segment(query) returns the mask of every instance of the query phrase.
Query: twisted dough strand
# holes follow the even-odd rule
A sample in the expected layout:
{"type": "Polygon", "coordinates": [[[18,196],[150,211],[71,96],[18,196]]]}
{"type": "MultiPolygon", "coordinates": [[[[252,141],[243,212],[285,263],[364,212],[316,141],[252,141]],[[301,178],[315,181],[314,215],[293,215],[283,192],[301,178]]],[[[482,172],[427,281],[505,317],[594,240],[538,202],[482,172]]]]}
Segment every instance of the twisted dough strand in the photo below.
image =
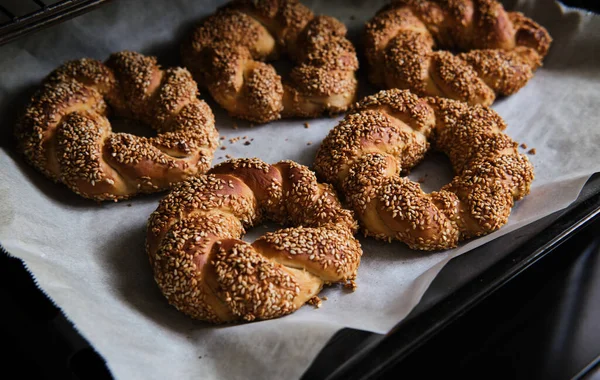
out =
{"type": "Polygon", "coordinates": [[[311,11],[296,0],[268,0],[258,1],[240,0],[232,2],[204,21],[182,46],[183,61],[201,85],[205,85],[213,97],[234,116],[262,123],[283,117],[298,116],[312,117],[327,112],[333,113],[345,111],[354,100],[357,84],[355,77],[358,63],[354,47],[345,37],[346,29],[342,23],[331,17],[313,15],[311,11]],[[296,66],[291,70],[288,81],[284,83],[273,67],[263,61],[277,58],[283,54],[289,54],[296,66]]]}
{"type": "Polygon", "coordinates": [[[370,79],[375,84],[389,88],[409,89],[417,95],[440,96],[463,101],[472,104],[490,105],[498,95],[510,95],[522,88],[531,78],[549,49],[551,38],[545,29],[519,12],[505,12],[501,4],[494,0],[399,0],[381,10],[367,25],[365,33],[366,56],[370,65],[370,79]],[[436,46],[441,49],[467,51],[457,55],[444,51],[433,51],[436,46]]]}
{"type": "Polygon", "coordinates": [[[157,283],[169,302],[191,317],[215,323],[232,321],[276,318],[291,313],[318,294],[324,284],[339,282],[353,284],[362,253],[359,242],[352,236],[357,227],[351,212],[342,208],[330,185],[317,183],[315,175],[306,167],[290,161],[269,165],[257,159],[236,159],[216,166],[206,175],[193,178],[176,186],[150,217],[148,227],[147,250],[157,283]],[[255,225],[265,218],[297,226],[266,234],[251,244],[239,240],[246,227],[255,225]]]}
{"type": "Polygon", "coordinates": [[[171,183],[180,181],[191,175],[208,170],[217,144],[218,133],[214,127],[214,116],[206,103],[198,99],[197,87],[188,71],[181,68],[160,69],[154,58],[126,51],[111,55],[106,64],[92,59],[82,59],[64,64],[49,75],[38,92],[33,97],[15,131],[20,148],[31,163],[50,178],[62,182],[82,196],[97,200],[115,200],[127,198],[141,192],[154,192],[168,187],[171,183]],[[118,114],[143,121],[159,132],[158,136],[149,138],[123,133],[114,133],[106,116],[109,112],[108,105],[118,114]]]}
{"type": "Polygon", "coordinates": [[[420,98],[405,90],[384,90],[359,102],[345,119],[328,134],[317,154],[314,168],[327,181],[337,186],[356,213],[366,234],[385,240],[397,239],[404,242],[414,249],[435,250],[455,247],[461,240],[490,233],[506,223],[514,202],[528,194],[533,177],[533,168],[526,156],[518,153],[516,143],[501,131],[505,129],[505,123],[493,110],[442,98],[420,98]],[[430,194],[424,193],[418,184],[398,174],[408,171],[423,158],[429,147],[429,141],[433,141],[436,148],[448,155],[456,174],[451,183],[430,194]]]}

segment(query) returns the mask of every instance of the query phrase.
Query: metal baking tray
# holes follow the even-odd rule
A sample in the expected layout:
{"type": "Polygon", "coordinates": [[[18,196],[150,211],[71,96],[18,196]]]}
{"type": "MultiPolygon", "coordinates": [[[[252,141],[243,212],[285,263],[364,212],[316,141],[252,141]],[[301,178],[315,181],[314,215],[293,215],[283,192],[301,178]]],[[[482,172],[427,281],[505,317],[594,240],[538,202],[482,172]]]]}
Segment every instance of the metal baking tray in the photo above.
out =
{"type": "MultiPolygon", "coordinates": [[[[335,380],[342,379],[372,379],[384,373],[425,344],[471,309],[517,278],[552,254],[560,246],[593,221],[600,220],[600,174],[596,174],[588,181],[577,200],[567,208],[455,258],[441,271],[413,312],[385,335],[350,329],[344,329],[335,334],[318,355],[302,378],[335,380]],[[466,266],[471,267],[470,271],[461,271],[466,266]]],[[[49,376],[70,374],[77,378],[111,379],[103,359],[79,333],[62,313],[36,286],[33,277],[28,274],[18,259],[10,257],[0,249],[0,302],[8,313],[0,313],[0,332],[8,333],[23,346],[16,354],[26,357],[30,366],[49,376]]]]}
{"type": "Polygon", "coordinates": [[[567,208],[455,258],[442,270],[413,312],[385,335],[350,329],[342,329],[326,345],[304,375],[302,379],[353,380],[375,378],[393,367],[455,321],[461,316],[546,257],[579,231],[592,222],[600,218],[600,174],[596,174],[589,179],[576,201],[567,208]],[[470,273],[480,273],[472,277],[466,277],[460,266],[470,265],[470,273]],[[479,270],[473,271],[474,266],[479,270]]]}

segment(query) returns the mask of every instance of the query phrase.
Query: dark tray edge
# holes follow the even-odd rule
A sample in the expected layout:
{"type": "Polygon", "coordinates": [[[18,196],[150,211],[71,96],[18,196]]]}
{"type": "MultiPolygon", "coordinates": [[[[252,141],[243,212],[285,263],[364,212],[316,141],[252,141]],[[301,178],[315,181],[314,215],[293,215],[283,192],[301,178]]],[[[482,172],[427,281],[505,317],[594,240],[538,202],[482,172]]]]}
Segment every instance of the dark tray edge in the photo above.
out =
{"type": "Polygon", "coordinates": [[[600,191],[582,202],[570,206],[559,212],[561,215],[544,230],[530,239],[520,247],[485,271],[419,316],[407,321],[400,322],[385,336],[374,334],[364,340],[353,356],[324,378],[328,380],[347,379],[370,379],[376,377],[399,362],[453,322],[506,284],[518,276],[576,234],[580,230],[600,216],[600,191]]]}

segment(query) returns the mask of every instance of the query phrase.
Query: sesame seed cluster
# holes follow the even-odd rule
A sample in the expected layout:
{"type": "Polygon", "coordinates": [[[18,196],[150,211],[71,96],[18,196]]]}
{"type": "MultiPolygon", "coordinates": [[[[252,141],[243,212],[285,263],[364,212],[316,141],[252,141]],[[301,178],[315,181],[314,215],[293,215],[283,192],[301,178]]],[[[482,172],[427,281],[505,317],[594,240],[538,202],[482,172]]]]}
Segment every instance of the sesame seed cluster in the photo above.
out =
{"type": "Polygon", "coordinates": [[[355,100],[357,85],[355,73],[358,68],[358,59],[352,43],[345,37],[347,30],[341,22],[334,18],[326,16],[316,16],[306,7],[295,0],[233,0],[204,21],[182,45],[182,59],[200,85],[205,86],[218,103],[234,116],[256,122],[264,123],[284,117],[315,117],[326,112],[331,114],[345,111],[355,100]],[[287,54],[295,64],[288,77],[284,81],[273,66],[264,62],[276,59],[287,54]]]}
{"type": "Polygon", "coordinates": [[[419,96],[438,96],[486,106],[491,105],[498,95],[509,95],[515,93],[529,81],[547,53],[552,40],[546,29],[518,12],[507,12],[497,0],[400,0],[383,8],[367,24],[365,31],[366,56],[369,63],[371,82],[385,88],[408,89],[419,96]],[[464,51],[458,55],[449,51],[464,51]]]}
{"type": "Polygon", "coordinates": [[[342,283],[353,289],[362,252],[360,244],[353,236],[358,227],[351,211],[343,209],[331,185],[318,183],[314,173],[306,167],[291,161],[284,161],[271,165],[254,158],[230,160],[216,166],[207,174],[191,178],[175,186],[151,215],[148,223],[147,250],[157,284],[171,304],[193,318],[216,323],[276,318],[293,312],[318,294],[325,284],[342,283]],[[245,230],[267,219],[294,226],[265,234],[250,245],[240,239],[245,230]]]}
{"type": "Polygon", "coordinates": [[[100,201],[125,199],[137,194],[162,190],[193,175],[206,172],[210,167],[214,151],[218,144],[218,133],[214,126],[214,116],[206,103],[198,99],[197,86],[189,72],[182,68],[160,69],[155,58],[124,50],[110,56],[106,63],[86,58],[66,63],[48,75],[41,87],[34,95],[15,129],[15,133],[20,149],[31,164],[52,179],[62,183],[81,196],[100,201]],[[142,121],[156,130],[158,135],[151,138],[124,133],[114,133],[107,118],[110,112],[142,121]]]}
{"type": "Polygon", "coordinates": [[[507,127],[498,114],[486,107],[438,97],[419,97],[406,90],[383,90],[358,102],[349,114],[326,137],[318,151],[315,163],[315,171],[328,182],[333,183],[345,197],[347,204],[355,211],[365,235],[389,241],[397,239],[414,249],[433,250],[453,248],[462,240],[487,234],[498,229],[506,223],[515,201],[527,195],[534,177],[533,168],[527,157],[518,152],[518,144],[501,131],[507,127]],[[451,182],[440,190],[429,194],[424,193],[418,183],[400,175],[407,172],[423,158],[430,145],[449,156],[456,175],[451,182]]]}

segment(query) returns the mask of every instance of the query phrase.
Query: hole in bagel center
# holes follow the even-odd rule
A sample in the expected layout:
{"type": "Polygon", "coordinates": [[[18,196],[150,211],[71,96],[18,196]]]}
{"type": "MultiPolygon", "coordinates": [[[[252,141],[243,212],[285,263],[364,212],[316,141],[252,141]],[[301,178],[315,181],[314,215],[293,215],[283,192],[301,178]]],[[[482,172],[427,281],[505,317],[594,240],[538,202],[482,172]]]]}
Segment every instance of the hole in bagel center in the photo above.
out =
{"type": "Polygon", "coordinates": [[[278,230],[283,228],[292,227],[291,225],[283,225],[273,222],[269,220],[265,220],[251,228],[248,229],[246,234],[243,235],[241,239],[242,240],[248,243],[253,243],[257,239],[265,234],[269,232],[274,232],[278,230]]]}
{"type": "Polygon", "coordinates": [[[294,66],[294,63],[287,57],[282,57],[278,59],[273,61],[268,61],[267,63],[272,65],[277,73],[277,74],[281,76],[283,82],[287,82],[289,78],[290,73],[294,66]]]}
{"type": "Polygon", "coordinates": [[[126,133],[138,136],[147,137],[156,137],[158,132],[147,124],[139,120],[120,116],[111,115],[109,118],[111,125],[112,131],[115,133],[126,133]]]}
{"type": "Polygon", "coordinates": [[[450,161],[446,155],[440,152],[429,151],[423,160],[413,168],[407,177],[411,180],[419,183],[423,191],[427,193],[440,190],[445,185],[451,182],[454,176],[455,175],[450,161]]]}

